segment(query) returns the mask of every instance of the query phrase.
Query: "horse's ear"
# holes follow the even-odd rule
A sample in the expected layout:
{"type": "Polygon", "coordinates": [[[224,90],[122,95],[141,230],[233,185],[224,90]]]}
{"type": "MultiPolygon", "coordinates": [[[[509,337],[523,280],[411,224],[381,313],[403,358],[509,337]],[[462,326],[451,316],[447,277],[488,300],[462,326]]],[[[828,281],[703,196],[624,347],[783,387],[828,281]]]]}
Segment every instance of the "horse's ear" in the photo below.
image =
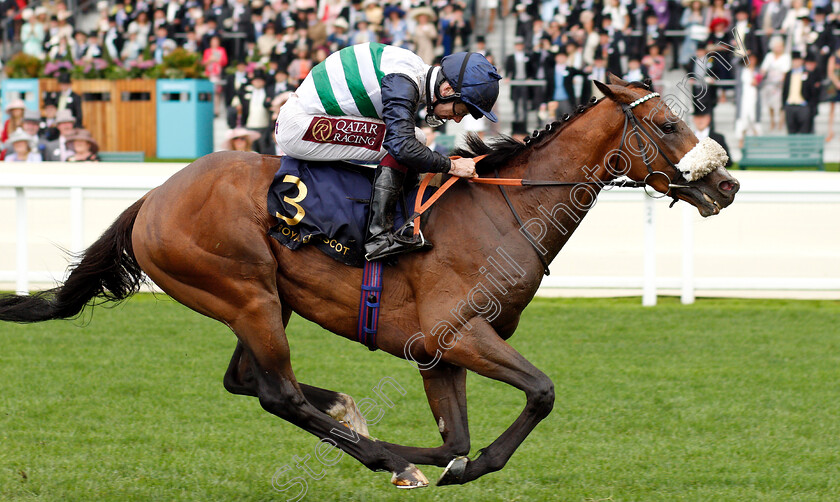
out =
{"type": "Polygon", "coordinates": [[[613,74],[608,72],[607,77],[608,83],[614,85],[627,86],[628,82],[613,74]]]}
{"type": "Polygon", "coordinates": [[[596,86],[605,96],[609,98],[614,99],[615,95],[608,85],[596,80],[592,80],[596,86]]]}

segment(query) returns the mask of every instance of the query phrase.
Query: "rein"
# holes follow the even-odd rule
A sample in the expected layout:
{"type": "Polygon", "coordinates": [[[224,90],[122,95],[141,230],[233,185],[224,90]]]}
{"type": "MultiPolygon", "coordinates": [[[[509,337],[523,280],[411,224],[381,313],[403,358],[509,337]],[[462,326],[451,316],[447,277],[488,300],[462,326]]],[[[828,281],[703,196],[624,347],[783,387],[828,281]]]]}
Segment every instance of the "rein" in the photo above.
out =
{"type": "MultiPolygon", "coordinates": [[[[625,180],[597,182],[569,182],[546,180],[535,180],[511,178],[499,178],[496,170],[494,178],[468,178],[468,182],[498,186],[507,204],[518,224],[522,227],[523,223],[505,190],[504,186],[566,186],[589,185],[637,188],[645,188],[647,194],[648,179],[659,174],[668,180],[668,191],[663,196],[669,195],[672,188],[687,188],[688,185],[671,183],[670,177],[662,171],[654,171],[645,149],[642,144],[642,133],[653,144],[658,154],[682,177],[681,171],[662,150],[649,133],[641,124],[631,109],[661,94],[652,92],[629,104],[620,104],[625,119],[618,156],[622,153],[627,140],[629,122],[633,123],[632,132],[636,139],[637,145],[648,173],[643,181],[625,180]]],[[[415,202],[414,214],[396,232],[400,232],[413,221],[414,235],[418,235],[425,241],[420,226],[420,217],[427,210],[461,177],[450,176],[426,202],[422,202],[422,196],[436,173],[427,173],[420,184],[415,202]]],[[[535,251],[544,269],[544,275],[550,275],[548,264],[536,244],[526,235],[526,239],[535,251]]],[[[476,163],[487,156],[482,155],[474,158],[476,163]]],[[[461,158],[455,155],[452,160],[461,158]]]]}

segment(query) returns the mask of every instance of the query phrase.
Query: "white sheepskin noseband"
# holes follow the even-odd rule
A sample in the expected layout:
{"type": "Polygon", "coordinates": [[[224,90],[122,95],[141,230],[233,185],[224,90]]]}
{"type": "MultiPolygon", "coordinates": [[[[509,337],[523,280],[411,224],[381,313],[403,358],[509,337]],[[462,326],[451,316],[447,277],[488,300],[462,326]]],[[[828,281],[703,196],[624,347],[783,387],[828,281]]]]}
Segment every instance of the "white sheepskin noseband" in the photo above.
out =
{"type": "Polygon", "coordinates": [[[711,138],[707,137],[702,140],[683,156],[682,159],[678,162],[677,167],[689,182],[695,181],[702,178],[714,170],[719,167],[725,166],[728,161],[728,156],[722,146],[711,138]]]}

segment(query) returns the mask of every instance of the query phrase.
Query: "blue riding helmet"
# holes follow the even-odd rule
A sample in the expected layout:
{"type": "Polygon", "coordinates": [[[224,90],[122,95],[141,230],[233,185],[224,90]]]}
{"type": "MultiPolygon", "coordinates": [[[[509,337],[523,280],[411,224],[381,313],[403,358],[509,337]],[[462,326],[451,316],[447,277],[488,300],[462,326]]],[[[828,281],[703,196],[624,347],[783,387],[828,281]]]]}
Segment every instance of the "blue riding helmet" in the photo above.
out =
{"type": "Polygon", "coordinates": [[[467,105],[471,115],[478,120],[483,115],[493,122],[498,122],[496,115],[491,111],[499,93],[499,86],[498,82],[502,77],[498,74],[497,70],[483,55],[476,53],[458,52],[445,57],[441,62],[441,71],[444,78],[448,81],[455,91],[455,95],[442,98],[437,90],[438,98],[444,101],[458,99],[467,105]]]}

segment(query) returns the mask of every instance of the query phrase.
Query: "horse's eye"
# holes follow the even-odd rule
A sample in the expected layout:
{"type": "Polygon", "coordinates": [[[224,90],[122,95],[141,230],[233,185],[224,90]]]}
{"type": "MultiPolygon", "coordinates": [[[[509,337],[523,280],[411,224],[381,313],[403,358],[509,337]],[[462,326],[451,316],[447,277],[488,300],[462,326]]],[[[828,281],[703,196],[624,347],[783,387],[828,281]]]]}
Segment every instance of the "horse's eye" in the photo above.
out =
{"type": "Polygon", "coordinates": [[[664,133],[669,134],[676,132],[676,127],[674,124],[670,123],[665,123],[665,124],[661,126],[661,129],[664,133]]]}

